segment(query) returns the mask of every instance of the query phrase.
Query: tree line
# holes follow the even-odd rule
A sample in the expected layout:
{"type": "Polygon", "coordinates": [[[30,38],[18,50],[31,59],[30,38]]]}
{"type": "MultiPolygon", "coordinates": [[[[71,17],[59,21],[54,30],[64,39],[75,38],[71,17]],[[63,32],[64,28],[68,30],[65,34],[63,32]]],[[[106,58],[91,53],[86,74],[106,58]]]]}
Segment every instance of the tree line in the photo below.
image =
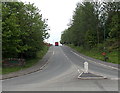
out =
{"type": "Polygon", "coordinates": [[[105,46],[115,46],[111,48],[118,48],[118,44],[120,41],[119,42],[120,34],[120,17],[119,19],[120,11],[120,2],[84,2],[82,3],[78,3],[74,12],[73,16],[68,25],[68,28],[63,31],[61,37],[61,41],[59,41],[63,44],[74,44],[76,46],[82,46],[87,49],[90,49],[99,45],[102,45],[102,48],[104,43],[105,43],[105,46]]]}
{"type": "Polygon", "coordinates": [[[40,14],[40,10],[33,4],[25,4],[22,2],[2,2],[2,54],[3,58],[32,58],[36,57],[36,53],[44,48],[44,42],[43,44],[44,39],[50,38],[49,37],[49,33],[47,32],[48,30],[49,29],[45,19],[42,18],[42,14],[40,14]]]}

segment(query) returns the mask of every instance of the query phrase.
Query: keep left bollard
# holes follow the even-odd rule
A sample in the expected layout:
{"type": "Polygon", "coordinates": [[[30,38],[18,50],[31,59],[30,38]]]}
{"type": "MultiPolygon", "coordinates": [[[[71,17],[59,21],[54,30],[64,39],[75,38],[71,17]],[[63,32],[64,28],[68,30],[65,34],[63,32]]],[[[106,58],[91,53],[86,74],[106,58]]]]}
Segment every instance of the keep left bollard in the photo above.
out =
{"type": "Polygon", "coordinates": [[[88,62],[84,62],[84,73],[88,73],[88,62]]]}

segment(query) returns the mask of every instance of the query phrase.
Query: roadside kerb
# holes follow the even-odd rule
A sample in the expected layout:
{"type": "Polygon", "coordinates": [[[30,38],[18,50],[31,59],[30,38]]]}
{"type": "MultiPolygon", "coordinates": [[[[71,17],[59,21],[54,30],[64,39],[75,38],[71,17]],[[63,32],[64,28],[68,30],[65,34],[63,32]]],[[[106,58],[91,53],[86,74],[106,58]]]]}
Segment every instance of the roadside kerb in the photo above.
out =
{"type": "Polygon", "coordinates": [[[41,70],[50,62],[48,61],[52,56],[53,55],[52,51],[49,50],[43,58],[44,59],[42,59],[34,66],[26,69],[20,70],[22,71],[13,72],[9,74],[2,75],[2,77],[0,77],[0,80],[3,80],[12,78],[21,76],[33,73],[34,72],[36,72],[41,70]],[[42,64],[41,65],[41,63],[42,63],[42,64]]]}

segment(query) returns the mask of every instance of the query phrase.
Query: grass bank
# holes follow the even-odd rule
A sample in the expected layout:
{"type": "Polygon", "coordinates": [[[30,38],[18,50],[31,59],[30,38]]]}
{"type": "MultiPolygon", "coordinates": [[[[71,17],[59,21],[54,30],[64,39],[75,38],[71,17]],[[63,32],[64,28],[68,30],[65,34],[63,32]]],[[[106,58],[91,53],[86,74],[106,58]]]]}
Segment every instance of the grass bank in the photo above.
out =
{"type": "MultiPolygon", "coordinates": [[[[103,51],[100,51],[97,47],[89,50],[87,50],[82,47],[80,47],[72,45],[67,45],[70,47],[74,49],[80,53],[81,53],[87,56],[97,59],[104,61],[104,58],[102,54],[103,51]]],[[[107,62],[118,64],[120,64],[120,62],[118,62],[118,52],[119,51],[115,50],[111,52],[107,52],[106,54],[108,55],[106,55],[109,59],[108,58],[107,62]]]]}
{"type": "Polygon", "coordinates": [[[2,74],[8,74],[9,73],[18,71],[24,69],[31,67],[36,64],[39,60],[43,58],[43,57],[47,52],[49,48],[48,46],[45,46],[43,50],[39,51],[38,50],[37,57],[33,59],[30,59],[26,60],[26,65],[22,67],[10,67],[2,68],[2,74]]]}

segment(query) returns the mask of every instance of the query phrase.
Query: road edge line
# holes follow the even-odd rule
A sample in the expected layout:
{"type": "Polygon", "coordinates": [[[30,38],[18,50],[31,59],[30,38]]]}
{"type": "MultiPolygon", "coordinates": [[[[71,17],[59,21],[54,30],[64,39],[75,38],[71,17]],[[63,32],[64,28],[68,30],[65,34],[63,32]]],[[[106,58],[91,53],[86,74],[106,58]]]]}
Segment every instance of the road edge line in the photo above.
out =
{"type": "Polygon", "coordinates": [[[100,63],[93,61],[94,60],[87,59],[74,52],[72,50],[71,52],[80,57],[84,59],[85,60],[87,60],[93,62],[97,64],[99,64],[105,67],[108,67],[113,69],[120,70],[119,68],[114,67],[110,66],[100,63]]]}

